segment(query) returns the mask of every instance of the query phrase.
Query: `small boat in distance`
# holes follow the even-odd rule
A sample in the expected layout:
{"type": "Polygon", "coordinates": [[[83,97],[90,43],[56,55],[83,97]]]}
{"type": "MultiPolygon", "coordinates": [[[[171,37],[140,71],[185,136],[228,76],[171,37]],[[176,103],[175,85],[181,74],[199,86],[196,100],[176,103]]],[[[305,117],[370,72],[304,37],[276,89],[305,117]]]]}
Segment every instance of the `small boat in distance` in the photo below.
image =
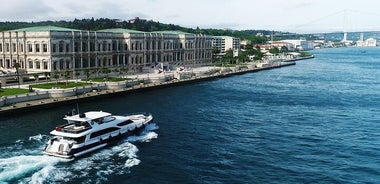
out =
{"type": "Polygon", "coordinates": [[[70,158],[77,157],[103,147],[111,143],[121,139],[127,136],[135,134],[142,130],[147,124],[151,122],[153,118],[151,114],[139,113],[131,115],[122,116],[114,115],[110,113],[99,111],[92,111],[74,115],[70,113],[63,118],[69,122],[67,124],[59,126],[49,133],[54,136],[54,137],[49,140],[43,152],[44,154],[68,159],[70,158]]]}

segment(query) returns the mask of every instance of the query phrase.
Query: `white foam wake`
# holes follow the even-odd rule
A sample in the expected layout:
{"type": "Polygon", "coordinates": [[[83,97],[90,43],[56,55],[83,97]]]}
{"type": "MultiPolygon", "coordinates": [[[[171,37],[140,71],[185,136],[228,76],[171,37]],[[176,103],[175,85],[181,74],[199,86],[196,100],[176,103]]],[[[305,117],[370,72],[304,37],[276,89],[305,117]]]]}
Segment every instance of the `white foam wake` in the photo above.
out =
{"type": "Polygon", "coordinates": [[[127,141],[134,142],[149,142],[153,139],[156,139],[158,136],[158,134],[154,132],[153,131],[153,130],[157,130],[159,128],[156,124],[152,123],[152,124],[147,125],[143,131],[140,135],[136,135],[130,136],[127,138],[127,141]]]}
{"type": "MultiPolygon", "coordinates": [[[[22,156],[17,156],[8,158],[4,158],[0,159],[0,182],[7,182],[16,180],[22,178],[27,177],[27,176],[37,172],[37,173],[41,172],[42,174],[41,170],[46,170],[46,168],[50,168],[57,164],[61,159],[53,157],[47,156],[32,156],[20,155],[22,156]]],[[[48,176],[41,175],[40,180],[42,180],[48,176]]]]}
{"type": "Polygon", "coordinates": [[[27,139],[17,141],[12,145],[4,147],[0,147],[0,183],[43,183],[68,182],[77,180],[82,181],[83,178],[87,178],[88,183],[103,183],[108,180],[109,176],[115,174],[120,175],[129,173],[131,168],[142,163],[138,156],[138,149],[132,142],[149,142],[153,139],[157,138],[158,134],[152,131],[159,129],[156,124],[148,124],[140,135],[131,136],[110,147],[96,151],[88,156],[76,159],[72,162],[68,162],[69,160],[43,155],[41,153],[50,136],[38,134],[27,139]],[[91,173],[96,173],[96,177],[90,177],[91,173]]]}

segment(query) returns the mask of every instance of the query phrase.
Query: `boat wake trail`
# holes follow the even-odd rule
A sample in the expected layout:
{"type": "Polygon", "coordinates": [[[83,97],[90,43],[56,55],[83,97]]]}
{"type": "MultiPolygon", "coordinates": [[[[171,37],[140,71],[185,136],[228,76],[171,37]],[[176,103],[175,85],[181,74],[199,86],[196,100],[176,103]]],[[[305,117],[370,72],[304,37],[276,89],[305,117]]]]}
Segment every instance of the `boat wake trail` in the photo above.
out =
{"type": "MultiPolygon", "coordinates": [[[[0,183],[7,182],[13,183],[17,181],[20,182],[25,181],[24,178],[28,177],[32,178],[36,178],[37,175],[41,175],[62,160],[62,159],[41,155],[41,151],[44,145],[44,143],[49,137],[45,135],[37,135],[31,137],[27,140],[18,140],[12,145],[0,148],[0,183]]],[[[31,180],[29,181],[33,183],[39,183],[37,182],[33,182],[31,180]]]]}
{"type": "Polygon", "coordinates": [[[12,145],[0,147],[0,183],[57,183],[81,181],[79,182],[87,181],[87,183],[102,183],[108,180],[109,175],[118,175],[130,173],[130,168],[140,164],[137,153],[140,150],[132,143],[137,142],[149,142],[153,139],[157,138],[158,134],[152,131],[158,129],[158,125],[150,124],[142,131],[140,135],[132,136],[120,141],[118,144],[96,151],[92,154],[73,160],[69,160],[50,156],[42,155],[42,151],[49,137],[45,135],[38,135],[30,137],[26,140],[18,140],[12,145]]]}
{"type": "Polygon", "coordinates": [[[47,177],[46,175],[58,162],[62,161],[62,159],[46,156],[16,156],[10,158],[0,159],[0,182],[12,182],[17,181],[26,177],[31,176],[31,180],[28,182],[35,183],[42,183],[38,182],[43,176],[47,177]]]}

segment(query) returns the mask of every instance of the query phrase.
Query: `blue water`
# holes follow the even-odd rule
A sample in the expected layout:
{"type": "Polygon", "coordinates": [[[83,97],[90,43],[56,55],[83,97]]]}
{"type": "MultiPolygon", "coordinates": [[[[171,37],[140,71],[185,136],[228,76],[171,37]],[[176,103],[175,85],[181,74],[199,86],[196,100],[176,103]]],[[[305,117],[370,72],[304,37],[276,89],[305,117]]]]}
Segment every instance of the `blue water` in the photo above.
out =
{"type": "Polygon", "coordinates": [[[139,136],[129,138],[112,147],[98,151],[85,157],[70,162],[50,157],[42,156],[41,151],[48,138],[48,132],[57,125],[63,123],[62,115],[74,107],[69,105],[27,113],[11,118],[0,118],[0,183],[186,183],[376,183],[380,183],[380,80],[380,48],[344,48],[313,51],[316,59],[300,61],[294,66],[229,77],[206,82],[145,92],[121,97],[110,98],[101,102],[95,101],[80,104],[81,111],[94,110],[102,110],[120,114],[143,111],[150,112],[154,115],[155,123],[139,136]]]}

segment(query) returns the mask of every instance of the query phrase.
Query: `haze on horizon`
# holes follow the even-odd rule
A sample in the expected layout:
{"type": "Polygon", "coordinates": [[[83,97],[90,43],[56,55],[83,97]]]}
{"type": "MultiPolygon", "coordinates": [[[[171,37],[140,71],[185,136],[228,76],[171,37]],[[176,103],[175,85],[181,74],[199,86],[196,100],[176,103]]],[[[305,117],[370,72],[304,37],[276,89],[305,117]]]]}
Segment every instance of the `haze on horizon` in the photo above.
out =
{"type": "Polygon", "coordinates": [[[42,21],[51,20],[55,21],[62,20],[66,20],[70,21],[75,19],[92,18],[106,18],[126,20],[136,17],[193,28],[212,28],[242,30],[252,29],[257,30],[270,30],[285,31],[301,33],[333,32],[338,31],[380,31],[380,25],[377,23],[380,18],[378,11],[380,5],[380,1],[367,0],[355,1],[337,1],[321,0],[317,1],[309,0],[289,0],[285,1],[277,0],[236,0],[232,1],[228,0],[194,0],[190,1],[172,0],[95,0],[89,1],[67,0],[14,0],[6,3],[2,11],[0,11],[0,21],[42,21]]]}

